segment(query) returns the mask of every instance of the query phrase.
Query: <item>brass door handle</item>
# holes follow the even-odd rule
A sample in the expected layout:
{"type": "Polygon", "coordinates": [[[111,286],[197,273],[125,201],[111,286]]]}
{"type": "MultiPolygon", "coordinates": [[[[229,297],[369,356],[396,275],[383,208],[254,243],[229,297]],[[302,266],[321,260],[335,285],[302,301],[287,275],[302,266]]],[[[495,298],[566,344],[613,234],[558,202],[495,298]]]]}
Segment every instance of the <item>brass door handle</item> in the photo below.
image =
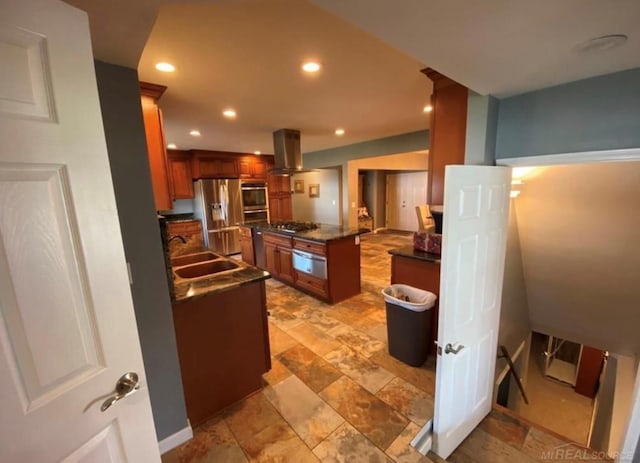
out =
{"type": "Polygon", "coordinates": [[[103,403],[101,407],[101,411],[104,412],[111,407],[114,403],[127,396],[132,394],[140,388],[138,373],[132,372],[128,372],[119,378],[116,384],[115,390],[103,403]]]}

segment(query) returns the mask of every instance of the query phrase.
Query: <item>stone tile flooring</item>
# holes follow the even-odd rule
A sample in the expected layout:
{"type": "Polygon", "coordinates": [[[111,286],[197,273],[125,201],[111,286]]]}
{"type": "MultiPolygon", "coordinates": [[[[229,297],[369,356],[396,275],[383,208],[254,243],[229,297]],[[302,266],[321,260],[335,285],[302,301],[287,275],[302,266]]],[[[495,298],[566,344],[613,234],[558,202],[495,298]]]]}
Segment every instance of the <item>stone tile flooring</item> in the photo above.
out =
{"type": "MultiPolygon", "coordinates": [[[[381,290],[389,284],[390,260],[387,250],[410,243],[411,237],[389,234],[363,235],[361,249],[362,293],[346,301],[330,306],[274,280],[268,280],[267,286],[272,362],[272,370],[264,376],[264,389],[225,410],[194,431],[194,439],[164,455],[162,463],[307,462],[443,462],[436,455],[423,457],[408,445],[423,424],[432,416],[435,385],[435,365],[431,358],[420,368],[410,367],[388,355],[386,348],[385,308],[381,290]]],[[[545,452],[565,443],[556,436],[531,426],[507,413],[494,410],[447,461],[454,462],[524,462],[540,460],[545,452]]]]}

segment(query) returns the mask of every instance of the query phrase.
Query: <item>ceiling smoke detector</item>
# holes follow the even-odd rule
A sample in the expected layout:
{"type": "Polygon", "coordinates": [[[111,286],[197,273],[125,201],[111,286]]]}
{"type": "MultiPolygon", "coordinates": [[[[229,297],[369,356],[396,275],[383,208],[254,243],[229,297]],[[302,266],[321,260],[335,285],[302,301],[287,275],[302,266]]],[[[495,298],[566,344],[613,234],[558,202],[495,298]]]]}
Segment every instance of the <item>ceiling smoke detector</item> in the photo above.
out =
{"type": "Polygon", "coordinates": [[[577,52],[584,53],[593,53],[606,51],[622,45],[627,42],[629,36],[622,34],[612,34],[599,37],[593,38],[579,44],[575,48],[577,52]]]}

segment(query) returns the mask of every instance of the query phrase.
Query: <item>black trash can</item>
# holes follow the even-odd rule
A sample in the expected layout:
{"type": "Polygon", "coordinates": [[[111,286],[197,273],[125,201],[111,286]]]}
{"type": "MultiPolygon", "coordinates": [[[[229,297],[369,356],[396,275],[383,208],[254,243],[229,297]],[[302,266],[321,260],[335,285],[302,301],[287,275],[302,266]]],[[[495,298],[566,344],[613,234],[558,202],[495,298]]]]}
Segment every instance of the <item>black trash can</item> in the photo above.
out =
{"type": "Polygon", "coordinates": [[[386,304],[387,327],[389,354],[395,358],[411,366],[417,367],[422,365],[426,360],[429,349],[428,341],[431,330],[431,314],[430,309],[434,306],[437,296],[430,292],[402,284],[394,284],[382,290],[386,304]]]}

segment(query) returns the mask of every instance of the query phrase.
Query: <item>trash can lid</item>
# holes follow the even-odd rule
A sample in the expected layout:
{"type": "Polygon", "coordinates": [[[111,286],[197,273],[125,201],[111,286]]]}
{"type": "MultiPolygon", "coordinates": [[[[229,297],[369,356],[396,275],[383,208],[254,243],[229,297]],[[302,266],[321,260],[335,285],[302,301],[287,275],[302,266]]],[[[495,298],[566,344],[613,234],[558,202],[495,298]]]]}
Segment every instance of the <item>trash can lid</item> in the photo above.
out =
{"type": "Polygon", "coordinates": [[[437,298],[437,297],[434,293],[416,288],[408,285],[400,284],[393,284],[382,291],[385,301],[392,304],[400,306],[413,311],[420,312],[427,310],[433,307],[437,298]]]}

